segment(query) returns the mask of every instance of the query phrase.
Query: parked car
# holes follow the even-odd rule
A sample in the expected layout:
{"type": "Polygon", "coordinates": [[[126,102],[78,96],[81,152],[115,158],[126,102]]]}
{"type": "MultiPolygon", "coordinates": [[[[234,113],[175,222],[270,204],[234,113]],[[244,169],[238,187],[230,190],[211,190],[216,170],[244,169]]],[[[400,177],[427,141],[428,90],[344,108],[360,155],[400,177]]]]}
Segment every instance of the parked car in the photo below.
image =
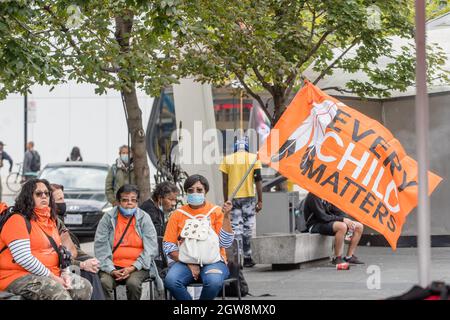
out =
{"type": "Polygon", "coordinates": [[[54,163],[46,165],[40,173],[39,178],[46,179],[51,183],[60,184],[64,186],[64,192],[67,210],[64,222],[69,229],[77,236],[94,236],[99,221],[104,213],[112,208],[106,199],[105,190],[105,180],[108,172],[109,166],[105,164],[84,162],[65,162],[63,163],[54,163]]]}

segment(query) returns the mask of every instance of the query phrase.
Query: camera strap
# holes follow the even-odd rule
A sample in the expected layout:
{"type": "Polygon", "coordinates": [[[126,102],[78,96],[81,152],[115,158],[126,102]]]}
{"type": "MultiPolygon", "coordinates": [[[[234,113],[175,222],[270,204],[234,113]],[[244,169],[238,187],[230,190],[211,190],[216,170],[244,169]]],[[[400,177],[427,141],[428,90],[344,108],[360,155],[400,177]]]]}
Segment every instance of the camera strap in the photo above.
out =
{"type": "Polygon", "coordinates": [[[113,255],[114,253],[118,248],[122,242],[125,235],[128,230],[130,225],[131,225],[132,220],[134,219],[135,215],[133,215],[129,220],[127,225],[124,231],[116,245],[114,247],[112,251],[113,255]]]}
{"type": "Polygon", "coordinates": [[[57,254],[58,256],[59,265],[61,268],[63,260],[62,262],[62,260],[61,253],[57,244],[55,240],[49,235],[38,225],[42,232],[45,234],[49,241],[51,245],[57,254]]]}

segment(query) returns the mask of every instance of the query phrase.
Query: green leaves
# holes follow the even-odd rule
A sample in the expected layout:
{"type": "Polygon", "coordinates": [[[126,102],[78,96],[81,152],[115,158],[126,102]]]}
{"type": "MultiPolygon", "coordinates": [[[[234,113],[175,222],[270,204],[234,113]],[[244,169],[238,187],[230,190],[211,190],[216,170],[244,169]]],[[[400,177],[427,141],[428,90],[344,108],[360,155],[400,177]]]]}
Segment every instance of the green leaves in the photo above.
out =
{"type": "MultiPolygon", "coordinates": [[[[388,96],[392,90],[405,90],[414,80],[415,59],[410,50],[395,53],[390,39],[395,36],[412,40],[414,27],[413,12],[414,0],[296,0],[292,1],[274,0],[184,0],[179,7],[187,32],[180,37],[184,51],[179,67],[183,75],[195,75],[199,80],[222,84],[232,79],[238,79],[247,85],[246,89],[267,111],[268,100],[274,101],[275,107],[273,121],[281,109],[287,104],[292,93],[301,85],[303,72],[311,66],[318,74],[317,81],[332,74],[339,68],[350,73],[366,73],[368,81],[351,80],[343,89],[353,91],[362,96],[388,96]],[[271,94],[269,99],[261,98],[267,93],[271,94]],[[381,60],[388,61],[383,65],[377,66],[381,60]]],[[[430,50],[429,63],[430,79],[440,77],[445,80],[442,68],[444,59],[442,53],[435,49],[430,50]]]]}
{"type": "Polygon", "coordinates": [[[171,31],[178,30],[183,25],[177,14],[178,0],[155,1],[97,0],[90,1],[54,0],[52,1],[35,1],[30,5],[23,1],[10,1],[7,5],[0,2],[0,36],[4,45],[0,50],[0,81],[5,84],[0,90],[0,98],[4,98],[9,92],[22,92],[35,83],[52,85],[69,79],[97,84],[97,93],[105,93],[107,88],[119,89],[135,84],[148,92],[160,94],[161,87],[178,81],[175,67],[178,62],[173,57],[161,60],[160,53],[168,57],[168,53],[177,51],[171,31]],[[115,17],[125,17],[134,16],[133,27],[130,34],[130,45],[127,52],[122,52],[114,33],[116,24],[115,17]],[[78,11],[84,16],[80,27],[72,26],[66,22],[78,11]]]}

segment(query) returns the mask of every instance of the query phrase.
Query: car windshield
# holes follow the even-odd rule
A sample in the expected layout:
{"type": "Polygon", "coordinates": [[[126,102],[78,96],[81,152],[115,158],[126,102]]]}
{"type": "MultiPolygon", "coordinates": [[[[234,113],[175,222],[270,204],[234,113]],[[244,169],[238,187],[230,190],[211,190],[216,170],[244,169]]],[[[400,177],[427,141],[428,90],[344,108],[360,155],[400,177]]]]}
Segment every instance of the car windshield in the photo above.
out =
{"type": "Polygon", "coordinates": [[[40,175],[40,178],[48,180],[49,182],[63,185],[65,190],[104,190],[105,186],[105,180],[109,169],[102,167],[67,167],[49,167],[44,169],[40,175]]]}

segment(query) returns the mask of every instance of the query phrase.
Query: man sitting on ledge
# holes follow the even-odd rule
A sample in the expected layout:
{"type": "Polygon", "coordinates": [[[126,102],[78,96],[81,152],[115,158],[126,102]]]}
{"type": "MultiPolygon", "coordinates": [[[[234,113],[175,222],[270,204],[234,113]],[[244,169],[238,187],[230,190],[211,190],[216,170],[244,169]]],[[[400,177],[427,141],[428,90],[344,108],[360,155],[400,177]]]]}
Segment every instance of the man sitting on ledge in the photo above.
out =
{"type": "Polygon", "coordinates": [[[310,233],[318,233],[322,235],[335,236],[335,254],[331,261],[335,265],[345,262],[352,264],[365,264],[354,255],[354,252],[360,240],[363,230],[363,226],[361,223],[353,221],[345,217],[345,213],[335,206],[328,202],[309,192],[305,200],[304,209],[304,215],[306,222],[306,227],[310,233]],[[353,232],[346,256],[342,259],[343,247],[346,234],[349,230],[353,232]]]}

